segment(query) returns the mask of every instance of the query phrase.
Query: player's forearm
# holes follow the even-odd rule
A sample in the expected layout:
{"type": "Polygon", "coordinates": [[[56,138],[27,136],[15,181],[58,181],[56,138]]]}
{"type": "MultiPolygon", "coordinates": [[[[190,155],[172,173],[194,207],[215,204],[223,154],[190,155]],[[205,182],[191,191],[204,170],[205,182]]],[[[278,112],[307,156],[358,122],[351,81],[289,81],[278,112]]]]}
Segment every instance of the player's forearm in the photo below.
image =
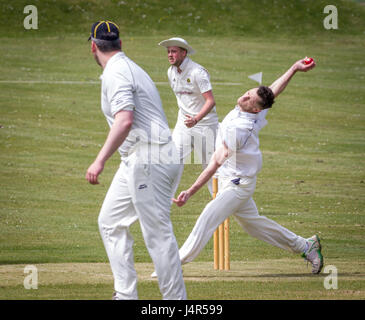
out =
{"type": "Polygon", "coordinates": [[[219,167],[220,165],[215,161],[211,161],[207,168],[202,172],[195,182],[187,191],[190,197],[196,193],[202,186],[204,186],[215,173],[219,167]]]}
{"type": "Polygon", "coordinates": [[[204,185],[208,182],[211,177],[215,174],[218,169],[225,161],[231,154],[231,153],[225,144],[224,144],[216,150],[212,156],[211,160],[206,168],[200,175],[196,181],[187,191],[189,195],[189,197],[195,193],[204,185]]]}
{"type": "Polygon", "coordinates": [[[110,130],[107,138],[105,142],[96,159],[98,161],[104,163],[109,159],[120,146],[124,141],[128,134],[133,123],[129,120],[117,118],[113,124],[110,130]]]}
{"type": "Polygon", "coordinates": [[[212,109],[215,105],[215,101],[214,96],[212,90],[209,90],[209,91],[202,93],[203,98],[204,96],[205,102],[202,108],[198,114],[193,118],[198,122],[206,116],[212,109]]]}
{"type": "Polygon", "coordinates": [[[200,112],[194,117],[197,122],[198,122],[202,119],[212,110],[215,105],[215,100],[213,99],[207,99],[200,112]]]}
{"type": "Polygon", "coordinates": [[[276,98],[283,90],[284,90],[290,81],[291,79],[297,71],[294,65],[286,71],[283,75],[271,84],[270,88],[273,92],[276,98]]]}

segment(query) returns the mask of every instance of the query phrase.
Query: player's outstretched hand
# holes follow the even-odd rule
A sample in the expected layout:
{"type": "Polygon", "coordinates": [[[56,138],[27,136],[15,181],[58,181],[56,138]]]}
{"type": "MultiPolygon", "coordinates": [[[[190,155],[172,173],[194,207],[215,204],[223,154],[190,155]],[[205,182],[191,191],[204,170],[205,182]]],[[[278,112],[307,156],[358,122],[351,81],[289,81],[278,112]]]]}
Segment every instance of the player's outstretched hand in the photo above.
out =
{"type": "Polygon", "coordinates": [[[311,58],[305,57],[305,58],[298,60],[294,65],[297,71],[306,72],[314,68],[316,65],[315,61],[311,58]]]}
{"type": "Polygon", "coordinates": [[[190,196],[188,192],[186,191],[182,191],[178,197],[177,198],[177,199],[174,198],[172,199],[175,204],[180,207],[184,205],[188,200],[190,196]]]}

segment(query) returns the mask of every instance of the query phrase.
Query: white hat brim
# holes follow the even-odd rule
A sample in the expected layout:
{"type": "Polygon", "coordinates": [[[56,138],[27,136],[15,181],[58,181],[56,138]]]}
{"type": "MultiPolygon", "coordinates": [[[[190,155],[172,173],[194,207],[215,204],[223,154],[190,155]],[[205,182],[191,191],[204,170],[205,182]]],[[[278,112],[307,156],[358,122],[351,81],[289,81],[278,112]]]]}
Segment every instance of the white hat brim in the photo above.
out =
{"type": "Polygon", "coordinates": [[[188,54],[194,54],[195,52],[195,50],[189,45],[181,41],[173,39],[169,39],[160,42],[159,45],[167,48],[170,47],[175,46],[180,47],[186,49],[188,54]]]}

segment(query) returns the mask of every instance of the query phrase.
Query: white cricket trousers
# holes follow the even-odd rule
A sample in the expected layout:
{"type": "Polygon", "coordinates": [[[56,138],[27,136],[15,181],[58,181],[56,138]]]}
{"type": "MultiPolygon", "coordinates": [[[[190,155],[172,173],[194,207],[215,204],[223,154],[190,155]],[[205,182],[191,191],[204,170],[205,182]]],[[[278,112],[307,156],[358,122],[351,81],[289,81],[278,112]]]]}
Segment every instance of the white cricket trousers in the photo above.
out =
{"type": "MultiPolygon", "coordinates": [[[[194,149],[194,164],[201,164],[203,170],[206,168],[215,150],[215,143],[218,127],[218,123],[211,125],[200,125],[200,123],[191,128],[186,127],[180,114],[172,134],[172,139],[176,147],[180,161],[185,164],[191,164],[191,153],[194,149]]],[[[174,195],[182,176],[184,168],[183,165],[180,169],[173,192],[174,195]]],[[[210,179],[207,184],[208,189],[211,195],[212,193],[212,179],[210,179]]]]}
{"type": "Polygon", "coordinates": [[[233,215],[241,226],[247,233],[256,238],[264,241],[274,246],[294,252],[304,252],[306,245],[306,240],[264,216],[259,215],[259,214],[252,196],[254,192],[256,184],[256,178],[248,178],[236,185],[229,179],[219,177],[219,191],[215,199],[209,202],[198,219],[191,233],[179,251],[181,263],[184,264],[190,262],[196,258],[211,238],[214,232],[223,221],[230,216],[233,215]]]}
{"type": "Polygon", "coordinates": [[[114,279],[114,288],[120,299],[138,299],[137,288],[137,275],[134,267],[133,246],[133,239],[130,233],[130,227],[138,218],[146,246],[154,264],[158,278],[159,286],[163,299],[175,300],[186,299],[186,293],[178,251],[178,247],[170,218],[170,210],[172,202],[172,187],[177,176],[180,164],[144,164],[138,163],[136,156],[132,155],[124,159],[116,173],[104,200],[98,219],[99,230],[109,259],[114,279]]]}

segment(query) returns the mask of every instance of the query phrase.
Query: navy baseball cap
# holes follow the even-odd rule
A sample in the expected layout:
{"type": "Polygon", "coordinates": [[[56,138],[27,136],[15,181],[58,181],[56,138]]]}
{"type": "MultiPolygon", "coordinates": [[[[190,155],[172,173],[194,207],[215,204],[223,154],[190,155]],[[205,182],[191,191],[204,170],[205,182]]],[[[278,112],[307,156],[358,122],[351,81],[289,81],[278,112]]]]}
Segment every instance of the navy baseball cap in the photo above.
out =
{"type": "Polygon", "coordinates": [[[118,25],[113,22],[109,21],[98,21],[93,24],[91,30],[91,34],[88,40],[93,39],[91,38],[97,39],[111,41],[119,39],[119,29],[118,25]]]}

